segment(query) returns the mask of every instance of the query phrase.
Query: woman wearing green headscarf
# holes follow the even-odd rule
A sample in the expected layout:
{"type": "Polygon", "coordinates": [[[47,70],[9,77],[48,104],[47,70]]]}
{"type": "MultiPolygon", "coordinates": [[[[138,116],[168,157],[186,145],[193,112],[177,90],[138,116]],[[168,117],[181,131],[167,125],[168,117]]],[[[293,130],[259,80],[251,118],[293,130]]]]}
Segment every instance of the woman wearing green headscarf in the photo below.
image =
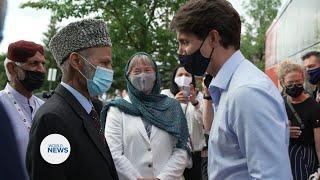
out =
{"type": "Polygon", "coordinates": [[[188,129],[186,119],[179,102],[164,95],[160,95],[160,78],[156,64],[148,54],[144,53],[137,53],[128,61],[125,71],[125,75],[127,83],[128,94],[127,98],[113,101],[107,104],[102,111],[101,116],[101,120],[105,126],[105,136],[114,160],[119,177],[122,180],[152,179],[169,180],[178,180],[182,178],[183,171],[189,162],[189,155],[190,149],[188,143],[188,129]]]}

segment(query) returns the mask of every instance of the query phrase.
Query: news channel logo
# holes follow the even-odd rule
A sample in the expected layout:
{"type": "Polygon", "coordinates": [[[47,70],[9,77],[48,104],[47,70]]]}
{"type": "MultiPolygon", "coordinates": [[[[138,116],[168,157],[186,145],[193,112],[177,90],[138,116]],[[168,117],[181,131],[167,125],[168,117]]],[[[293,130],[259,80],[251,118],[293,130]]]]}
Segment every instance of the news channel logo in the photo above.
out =
{"type": "Polygon", "coordinates": [[[62,135],[58,134],[50,134],[43,139],[40,145],[40,153],[43,159],[47,162],[51,164],[60,164],[67,160],[68,156],[69,157],[71,150],[70,144],[68,140],[62,135]]]}

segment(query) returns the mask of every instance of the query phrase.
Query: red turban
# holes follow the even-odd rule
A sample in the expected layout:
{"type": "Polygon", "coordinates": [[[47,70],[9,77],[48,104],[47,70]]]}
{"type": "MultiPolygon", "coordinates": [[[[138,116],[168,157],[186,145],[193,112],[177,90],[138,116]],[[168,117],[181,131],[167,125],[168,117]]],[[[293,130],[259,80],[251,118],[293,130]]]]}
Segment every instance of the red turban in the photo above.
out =
{"type": "Polygon", "coordinates": [[[42,45],[32,42],[28,41],[21,40],[10,44],[8,48],[7,57],[9,59],[16,62],[26,62],[28,58],[33,57],[36,53],[37,52],[42,53],[40,54],[44,55],[44,49],[42,45]]]}

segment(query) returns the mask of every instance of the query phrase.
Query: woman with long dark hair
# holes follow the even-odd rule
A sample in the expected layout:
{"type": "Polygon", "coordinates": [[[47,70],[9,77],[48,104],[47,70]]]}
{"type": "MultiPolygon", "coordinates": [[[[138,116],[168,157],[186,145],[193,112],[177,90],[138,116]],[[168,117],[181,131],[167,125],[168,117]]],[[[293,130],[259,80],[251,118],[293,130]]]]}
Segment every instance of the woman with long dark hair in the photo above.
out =
{"type": "Polygon", "coordinates": [[[203,126],[202,103],[202,98],[203,96],[201,92],[196,91],[196,84],[195,77],[186,71],[183,66],[178,66],[174,71],[172,75],[171,81],[171,85],[170,89],[164,89],[161,93],[166,95],[179,101],[187,120],[192,150],[192,157],[193,165],[191,169],[187,168],[184,173],[184,176],[186,180],[202,179],[202,175],[201,164],[202,160],[201,153],[206,145],[203,126]]]}

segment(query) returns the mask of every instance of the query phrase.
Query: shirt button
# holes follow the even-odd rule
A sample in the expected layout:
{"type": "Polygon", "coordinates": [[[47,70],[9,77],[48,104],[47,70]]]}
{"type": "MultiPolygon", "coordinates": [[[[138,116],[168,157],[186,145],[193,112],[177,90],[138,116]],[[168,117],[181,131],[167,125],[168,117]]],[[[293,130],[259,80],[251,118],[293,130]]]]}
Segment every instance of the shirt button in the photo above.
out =
{"type": "Polygon", "coordinates": [[[152,166],[151,162],[149,165],[148,163],[148,167],[151,168],[152,166]]]}

